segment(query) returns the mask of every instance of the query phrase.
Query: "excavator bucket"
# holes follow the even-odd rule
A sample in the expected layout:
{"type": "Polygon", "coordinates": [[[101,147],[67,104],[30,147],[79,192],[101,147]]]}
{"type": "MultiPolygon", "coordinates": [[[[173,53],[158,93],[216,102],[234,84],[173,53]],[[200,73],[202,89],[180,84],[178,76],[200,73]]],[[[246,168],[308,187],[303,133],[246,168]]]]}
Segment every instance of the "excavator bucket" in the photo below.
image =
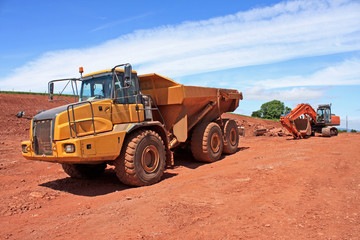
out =
{"type": "Polygon", "coordinates": [[[304,119],[299,118],[294,121],[295,125],[296,128],[303,138],[305,136],[310,136],[312,131],[310,122],[308,118],[304,118],[304,119]]]}

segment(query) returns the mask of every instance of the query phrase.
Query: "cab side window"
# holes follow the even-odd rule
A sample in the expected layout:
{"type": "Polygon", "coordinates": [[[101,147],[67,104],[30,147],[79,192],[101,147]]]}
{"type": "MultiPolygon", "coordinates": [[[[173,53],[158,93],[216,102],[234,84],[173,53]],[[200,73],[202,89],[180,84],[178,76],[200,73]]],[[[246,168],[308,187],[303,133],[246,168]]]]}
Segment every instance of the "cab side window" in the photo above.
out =
{"type": "Polygon", "coordinates": [[[331,112],[330,114],[330,109],[326,109],[325,112],[325,120],[326,122],[330,122],[331,112]]]}
{"type": "Polygon", "coordinates": [[[133,75],[131,81],[131,85],[128,87],[120,86],[120,83],[123,83],[123,78],[119,76],[119,78],[120,81],[121,82],[116,81],[115,84],[115,91],[116,103],[121,104],[132,104],[136,103],[136,99],[135,95],[137,94],[136,89],[136,77],[137,76],[133,75]]]}

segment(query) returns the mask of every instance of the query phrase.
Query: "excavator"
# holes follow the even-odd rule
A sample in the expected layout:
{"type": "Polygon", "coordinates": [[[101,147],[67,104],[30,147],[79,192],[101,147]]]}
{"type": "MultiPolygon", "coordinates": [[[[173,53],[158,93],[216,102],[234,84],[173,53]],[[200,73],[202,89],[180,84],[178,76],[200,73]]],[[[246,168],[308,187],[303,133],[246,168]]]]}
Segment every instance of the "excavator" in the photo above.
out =
{"type": "Polygon", "coordinates": [[[320,133],[325,137],[337,136],[338,132],[337,128],[335,126],[340,126],[340,117],[333,114],[331,114],[331,104],[327,104],[319,105],[316,112],[309,104],[303,104],[296,105],[298,106],[290,111],[287,115],[280,118],[280,123],[292,134],[295,139],[299,139],[304,138],[308,136],[314,136],[315,132],[320,133]]]}

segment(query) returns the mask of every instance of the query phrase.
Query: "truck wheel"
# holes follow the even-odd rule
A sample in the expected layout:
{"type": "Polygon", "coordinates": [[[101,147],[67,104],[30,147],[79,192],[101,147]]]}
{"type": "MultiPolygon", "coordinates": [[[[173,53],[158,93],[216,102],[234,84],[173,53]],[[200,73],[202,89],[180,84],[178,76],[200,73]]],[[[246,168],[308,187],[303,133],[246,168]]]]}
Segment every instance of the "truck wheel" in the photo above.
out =
{"type": "Polygon", "coordinates": [[[208,123],[203,123],[199,125],[194,129],[191,140],[191,150],[193,155],[196,160],[204,162],[213,162],[218,160],[221,156],[223,149],[223,139],[221,130],[218,124],[214,122],[208,123]]]}
{"type": "Polygon", "coordinates": [[[239,131],[238,126],[235,121],[230,119],[231,120],[226,121],[225,125],[224,126],[224,132],[226,141],[226,145],[225,143],[224,146],[223,152],[227,154],[232,154],[236,152],[238,148],[239,138],[239,131]]]}
{"type": "Polygon", "coordinates": [[[132,186],[142,186],[154,184],[160,180],[164,172],[166,164],[166,156],[164,143],[161,138],[156,132],[149,130],[140,130],[131,134],[124,143],[122,152],[118,159],[114,163],[117,176],[124,184],[132,186]]]}
{"type": "Polygon", "coordinates": [[[83,179],[94,178],[101,176],[104,172],[106,165],[105,163],[99,164],[67,164],[63,163],[62,166],[63,169],[70,177],[83,179]]]}

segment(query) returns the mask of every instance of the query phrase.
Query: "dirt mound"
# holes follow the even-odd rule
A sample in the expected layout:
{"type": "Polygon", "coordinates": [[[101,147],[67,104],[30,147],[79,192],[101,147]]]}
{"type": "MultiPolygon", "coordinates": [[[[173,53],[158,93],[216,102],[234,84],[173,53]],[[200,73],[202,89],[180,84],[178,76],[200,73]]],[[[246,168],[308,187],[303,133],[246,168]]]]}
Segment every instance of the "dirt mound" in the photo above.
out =
{"type": "Polygon", "coordinates": [[[284,127],[279,122],[268,120],[262,119],[258,119],[245,116],[230,113],[226,113],[221,116],[224,118],[229,118],[234,119],[237,123],[237,124],[245,129],[245,136],[255,136],[254,132],[255,133],[257,130],[264,130],[264,134],[259,135],[266,136],[278,137],[283,136],[290,136],[290,135],[284,127]]]}
{"type": "MultiPolygon", "coordinates": [[[[0,93],[0,135],[19,136],[27,136],[29,132],[30,121],[24,118],[18,118],[14,116],[19,112],[24,111],[26,117],[32,117],[40,111],[49,109],[66,104],[68,104],[64,101],[58,101],[48,102],[48,95],[38,95],[16,94],[6,94],[0,93]]],[[[63,98],[73,103],[74,98],[64,97],[63,98]]]]}
{"type": "Polygon", "coordinates": [[[295,141],[290,137],[253,137],[253,131],[263,128],[276,131],[281,127],[278,122],[256,119],[230,114],[224,114],[223,118],[232,118],[246,128],[246,136],[240,140],[238,152],[232,155],[224,155],[219,161],[209,164],[196,162],[190,153],[184,151],[176,154],[174,167],[166,170],[161,181],[157,184],[145,187],[131,188],[124,185],[118,180],[112,166],[108,167],[100,178],[88,180],[69,178],[58,164],[25,160],[21,155],[20,141],[29,139],[28,133],[30,122],[25,119],[18,119],[14,116],[18,111],[25,110],[28,117],[40,110],[51,108],[64,103],[47,103],[47,96],[0,94],[0,224],[0,239],[7,239],[58,239],[294,239],[358,239],[360,235],[360,174],[360,134],[341,133],[336,137],[327,138],[315,137],[295,141]]]}

